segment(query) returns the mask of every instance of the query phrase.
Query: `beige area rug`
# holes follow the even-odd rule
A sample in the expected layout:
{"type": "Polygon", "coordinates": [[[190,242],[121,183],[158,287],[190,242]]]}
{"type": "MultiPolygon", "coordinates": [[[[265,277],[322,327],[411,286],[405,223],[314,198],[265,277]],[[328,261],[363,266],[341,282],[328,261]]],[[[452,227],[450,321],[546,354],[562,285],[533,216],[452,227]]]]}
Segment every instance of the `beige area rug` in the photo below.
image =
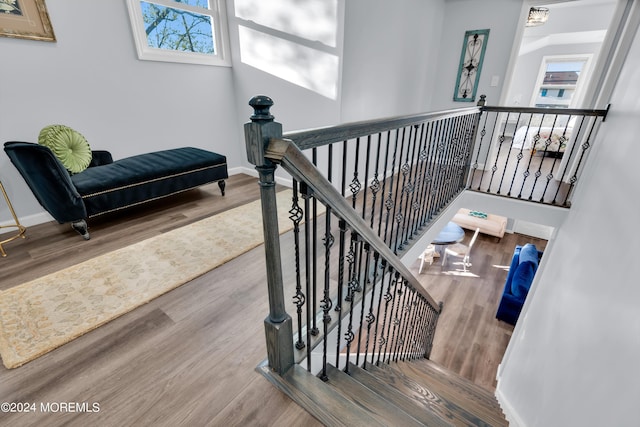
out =
{"type": "MultiPolygon", "coordinates": [[[[200,221],[106,254],[57,272],[0,292],[0,355],[6,368],[16,368],[130,311],[242,254],[263,243],[263,232],[260,199],[200,221]]],[[[280,233],[292,228],[288,211],[291,205],[291,190],[277,192],[277,198],[280,233]]]]}

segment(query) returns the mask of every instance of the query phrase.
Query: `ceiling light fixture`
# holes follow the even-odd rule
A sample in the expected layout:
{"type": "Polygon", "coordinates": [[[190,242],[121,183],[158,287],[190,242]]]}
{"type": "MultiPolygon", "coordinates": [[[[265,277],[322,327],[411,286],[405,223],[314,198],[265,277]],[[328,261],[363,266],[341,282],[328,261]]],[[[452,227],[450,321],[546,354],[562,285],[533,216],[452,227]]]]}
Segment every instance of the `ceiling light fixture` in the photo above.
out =
{"type": "Polygon", "coordinates": [[[530,27],[537,26],[544,24],[547,20],[549,15],[549,9],[545,7],[531,7],[529,11],[528,18],[527,17],[526,27],[530,27]]]}

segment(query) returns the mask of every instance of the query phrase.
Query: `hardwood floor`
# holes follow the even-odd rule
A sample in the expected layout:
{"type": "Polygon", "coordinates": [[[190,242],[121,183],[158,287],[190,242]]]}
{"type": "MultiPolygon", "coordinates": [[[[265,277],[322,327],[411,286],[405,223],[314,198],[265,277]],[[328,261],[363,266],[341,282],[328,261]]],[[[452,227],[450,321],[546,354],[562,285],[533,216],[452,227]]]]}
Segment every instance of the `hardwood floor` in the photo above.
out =
{"type": "MultiPolygon", "coordinates": [[[[0,402],[36,403],[36,413],[0,413],[0,426],[72,425],[118,426],[239,425],[280,426],[312,426],[320,424],[253,370],[266,356],[262,323],[268,312],[263,246],[255,249],[115,320],[19,368],[11,370],[0,367],[0,402]],[[54,403],[50,409],[62,402],[97,403],[100,411],[91,413],[55,411],[43,412],[40,404],[54,403]]],[[[7,258],[0,258],[0,291],[107,252],[187,224],[258,198],[259,190],[256,178],[236,174],[228,180],[226,196],[222,197],[216,184],[114,215],[90,221],[91,240],[85,241],[67,226],[49,223],[27,228],[27,237],[6,245],[7,258]]],[[[432,359],[490,388],[511,330],[493,318],[514,244],[531,239],[508,234],[499,245],[491,238],[480,238],[471,270],[478,278],[456,276],[434,264],[418,276],[418,262],[413,266],[417,276],[436,298],[444,300],[445,308],[440,323],[432,359]]]]}
{"type": "MultiPolygon", "coordinates": [[[[533,242],[539,250],[544,250],[547,241],[519,234],[507,234],[498,242],[495,237],[480,234],[472,248],[471,257],[472,266],[464,273],[459,259],[448,259],[446,265],[442,266],[439,258],[435,258],[433,265],[426,264],[422,274],[418,274],[420,261],[416,260],[410,269],[436,301],[443,301],[444,305],[434,340],[434,345],[430,359],[451,371],[471,380],[475,383],[490,390],[495,389],[497,369],[513,331],[513,326],[496,319],[495,315],[501,296],[515,246],[533,242]]],[[[469,242],[473,233],[466,229],[465,243],[469,242]]]]}

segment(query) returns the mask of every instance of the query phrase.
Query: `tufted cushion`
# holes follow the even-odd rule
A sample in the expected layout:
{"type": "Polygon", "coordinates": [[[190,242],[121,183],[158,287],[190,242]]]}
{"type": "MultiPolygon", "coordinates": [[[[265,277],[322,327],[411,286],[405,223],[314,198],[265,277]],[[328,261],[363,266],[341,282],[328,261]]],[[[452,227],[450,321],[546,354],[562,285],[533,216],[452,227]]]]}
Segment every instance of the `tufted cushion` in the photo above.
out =
{"type": "Polygon", "coordinates": [[[43,145],[49,148],[68,171],[75,174],[84,171],[90,164],[92,157],[91,149],[86,139],[78,132],[64,125],[50,125],[43,128],[40,132],[38,139],[39,144],[43,145]]]}

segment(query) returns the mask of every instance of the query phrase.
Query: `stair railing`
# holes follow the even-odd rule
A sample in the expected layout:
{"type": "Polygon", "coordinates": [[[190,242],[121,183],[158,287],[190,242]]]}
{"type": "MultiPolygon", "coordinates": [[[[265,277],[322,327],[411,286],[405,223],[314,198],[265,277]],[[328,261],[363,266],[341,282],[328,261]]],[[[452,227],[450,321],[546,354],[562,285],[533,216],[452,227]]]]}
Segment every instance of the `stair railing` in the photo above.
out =
{"type": "Polygon", "coordinates": [[[248,159],[258,170],[261,192],[270,311],[265,323],[269,367],[282,375],[298,360],[307,359],[307,369],[326,379],[326,365],[332,355],[338,368],[341,360],[374,363],[414,357],[428,357],[441,307],[422,287],[398,256],[411,242],[466,186],[475,131],[480,114],[478,107],[358,123],[283,135],[281,124],[275,122],[269,110],[273,103],[269,97],[258,96],[249,101],[255,112],[245,127],[248,159]],[[290,212],[293,225],[293,254],[290,259],[295,266],[295,293],[292,299],[297,319],[297,335],[293,334],[293,320],[286,310],[276,203],[275,173],[278,164],[293,177],[293,194],[290,212]],[[312,349],[322,345],[320,367],[312,366],[312,349]],[[336,337],[335,346],[327,341],[332,331],[336,337]],[[335,233],[339,235],[337,251],[333,250],[335,233]],[[316,253],[321,245],[324,255],[316,253]],[[335,160],[341,147],[341,159],[335,160]],[[311,150],[308,156],[302,149],[311,150]]]}
{"type": "Polygon", "coordinates": [[[490,194],[561,207],[570,207],[572,195],[578,182],[588,154],[592,149],[598,126],[605,120],[608,109],[575,109],[484,106],[471,166],[469,189],[490,194]]]}

